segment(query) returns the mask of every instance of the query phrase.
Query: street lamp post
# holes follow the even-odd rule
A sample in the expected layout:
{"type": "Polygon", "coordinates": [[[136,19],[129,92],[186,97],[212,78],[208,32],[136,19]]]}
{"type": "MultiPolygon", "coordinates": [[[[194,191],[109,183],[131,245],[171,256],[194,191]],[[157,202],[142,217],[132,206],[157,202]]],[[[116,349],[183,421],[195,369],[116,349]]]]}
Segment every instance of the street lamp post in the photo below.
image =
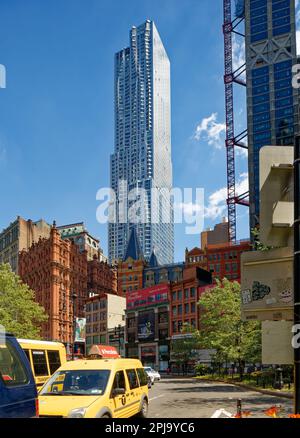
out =
{"type": "Polygon", "coordinates": [[[73,339],[72,356],[72,360],[74,361],[75,346],[76,332],[76,319],[75,310],[77,295],[78,294],[74,293],[72,295],[73,313],[73,339]]]}
{"type": "MultiPolygon", "coordinates": [[[[300,136],[296,136],[296,139],[294,151],[294,270],[294,325],[297,326],[300,322],[300,136]]],[[[294,349],[294,393],[295,413],[300,415],[300,347],[294,349]]]]}
{"type": "Polygon", "coordinates": [[[118,338],[118,345],[120,357],[121,355],[121,328],[122,328],[120,323],[117,328],[116,326],[115,329],[115,337],[117,334],[118,338]]]}

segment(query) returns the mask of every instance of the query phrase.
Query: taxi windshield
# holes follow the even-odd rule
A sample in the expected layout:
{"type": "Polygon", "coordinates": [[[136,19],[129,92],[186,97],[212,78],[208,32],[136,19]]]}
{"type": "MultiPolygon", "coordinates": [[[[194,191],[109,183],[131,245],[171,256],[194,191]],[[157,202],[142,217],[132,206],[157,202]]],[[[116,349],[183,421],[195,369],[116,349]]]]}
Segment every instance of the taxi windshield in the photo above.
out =
{"type": "Polygon", "coordinates": [[[54,374],[41,390],[40,395],[92,395],[92,396],[104,394],[110,374],[110,370],[60,370],[54,374]]]}

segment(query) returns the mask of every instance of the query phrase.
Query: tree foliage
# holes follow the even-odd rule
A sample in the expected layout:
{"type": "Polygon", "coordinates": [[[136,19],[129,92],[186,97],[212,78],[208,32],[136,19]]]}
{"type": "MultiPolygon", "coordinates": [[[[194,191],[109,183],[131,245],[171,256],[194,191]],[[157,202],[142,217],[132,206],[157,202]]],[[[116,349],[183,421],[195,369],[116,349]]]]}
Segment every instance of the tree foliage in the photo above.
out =
{"type": "Polygon", "coordinates": [[[193,358],[193,350],[200,349],[199,336],[199,332],[188,324],[184,324],[181,332],[184,336],[178,339],[172,341],[172,358],[178,365],[182,364],[186,364],[187,362],[193,358]]]}
{"type": "Polygon", "coordinates": [[[0,264],[0,324],[4,327],[7,332],[11,332],[17,337],[40,339],[40,334],[41,324],[49,318],[45,313],[45,309],[34,301],[34,292],[25,284],[21,280],[17,275],[13,273],[9,264],[0,264]]]}
{"type": "Polygon", "coordinates": [[[199,341],[203,348],[216,349],[216,355],[215,360],[219,363],[238,363],[241,367],[243,363],[255,363],[261,361],[261,327],[259,322],[255,321],[249,321],[245,322],[241,320],[241,309],[240,286],[239,282],[234,282],[224,279],[222,282],[218,281],[216,287],[210,289],[202,295],[199,301],[200,309],[200,320],[199,341]]]}

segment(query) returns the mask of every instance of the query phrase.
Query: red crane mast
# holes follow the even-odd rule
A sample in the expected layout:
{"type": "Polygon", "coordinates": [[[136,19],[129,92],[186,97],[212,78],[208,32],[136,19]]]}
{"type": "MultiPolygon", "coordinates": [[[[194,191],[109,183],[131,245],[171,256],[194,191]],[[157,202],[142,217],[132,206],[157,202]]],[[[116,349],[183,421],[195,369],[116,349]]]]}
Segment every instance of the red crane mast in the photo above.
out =
{"type": "Polygon", "coordinates": [[[234,126],[234,83],[244,86],[246,86],[246,83],[241,76],[246,72],[246,64],[241,65],[233,72],[233,33],[242,37],[246,36],[236,30],[240,24],[244,19],[244,16],[237,17],[232,21],[232,0],[224,0],[224,22],[223,26],[224,42],[224,57],[225,71],[224,75],[225,93],[226,134],[226,138],[225,142],[227,158],[227,198],[228,212],[229,234],[229,242],[236,242],[236,204],[240,205],[249,206],[248,192],[238,195],[237,196],[236,189],[235,160],[235,147],[241,147],[247,149],[247,145],[242,141],[247,137],[247,129],[236,136],[234,126]]]}

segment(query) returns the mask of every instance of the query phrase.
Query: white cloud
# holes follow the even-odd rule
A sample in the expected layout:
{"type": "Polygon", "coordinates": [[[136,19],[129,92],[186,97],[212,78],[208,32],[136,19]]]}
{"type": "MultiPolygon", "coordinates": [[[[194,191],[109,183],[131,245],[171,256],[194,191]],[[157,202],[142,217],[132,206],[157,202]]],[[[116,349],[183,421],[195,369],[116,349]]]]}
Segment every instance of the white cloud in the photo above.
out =
{"type": "Polygon", "coordinates": [[[197,126],[194,135],[194,139],[198,140],[202,139],[208,142],[209,145],[217,149],[221,149],[224,143],[224,135],[226,131],[226,127],[225,123],[218,123],[217,121],[218,113],[212,113],[209,117],[203,118],[201,122],[197,126]]]}
{"type": "Polygon", "coordinates": [[[226,203],[227,195],[227,187],[223,187],[210,195],[208,201],[208,205],[206,206],[204,210],[204,214],[205,218],[208,218],[214,220],[219,217],[223,216],[225,212],[227,207],[226,203]]]}
{"type": "Polygon", "coordinates": [[[188,216],[192,216],[193,214],[197,212],[201,212],[202,209],[201,205],[190,202],[188,203],[182,203],[174,204],[174,208],[175,208],[182,211],[184,215],[188,216]]]}
{"type": "MultiPolygon", "coordinates": [[[[208,205],[205,207],[204,212],[205,218],[209,219],[214,220],[221,217],[225,215],[227,211],[227,202],[226,204],[227,196],[227,187],[224,187],[216,191],[211,194],[208,199],[208,205]]],[[[241,173],[236,185],[236,196],[246,193],[249,189],[248,180],[248,173],[241,173]]]]}

